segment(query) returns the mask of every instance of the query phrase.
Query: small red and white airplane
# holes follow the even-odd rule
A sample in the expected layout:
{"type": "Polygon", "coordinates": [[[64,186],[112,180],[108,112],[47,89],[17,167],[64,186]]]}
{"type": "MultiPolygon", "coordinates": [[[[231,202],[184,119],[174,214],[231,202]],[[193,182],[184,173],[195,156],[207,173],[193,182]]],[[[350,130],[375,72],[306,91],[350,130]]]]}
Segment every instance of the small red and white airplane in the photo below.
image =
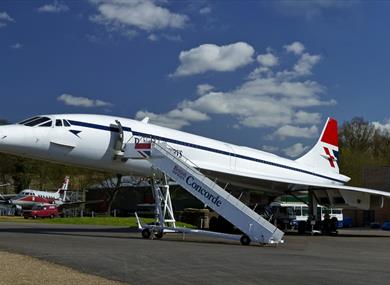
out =
{"type": "Polygon", "coordinates": [[[68,189],[69,181],[69,177],[65,177],[64,181],[61,187],[56,192],[44,191],[29,189],[22,190],[19,194],[15,195],[0,195],[1,200],[0,203],[7,204],[15,207],[18,209],[30,209],[36,206],[40,206],[51,205],[60,206],[66,203],[66,192],[68,189]]]}

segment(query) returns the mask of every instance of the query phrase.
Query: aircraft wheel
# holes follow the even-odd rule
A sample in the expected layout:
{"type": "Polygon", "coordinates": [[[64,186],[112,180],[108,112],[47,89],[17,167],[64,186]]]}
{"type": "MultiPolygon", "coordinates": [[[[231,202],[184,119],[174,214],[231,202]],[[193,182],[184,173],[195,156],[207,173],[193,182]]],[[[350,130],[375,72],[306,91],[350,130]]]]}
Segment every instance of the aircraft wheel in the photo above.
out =
{"type": "Polygon", "coordinates": [[[141,233],[142,237],[145,239],[149,239],[151,235],[151,234],[150,230],[146,228],[147,229],[143,229],[141,233]]]}
{"type": "Polygon", "coordinates": [[[24,219],[28,219],[28,217],[26,216],[24,216],[24,219]]]}
{"type": "Polygon", "coordinates": [[[50,219],[53,219],[55,217],[52,215],[50,215],[50,219]]]}
{"type": "Polygon", "coordinates": [[[33,215],[33,219],[37,219],[37,218],[36,214],[34,217],[33,215]]]}
{"type": "Polygon", "coordinates": [[[159,231],[155,233],[154,234],[155,238],[160,239],[163,237],[163,231],[159,231]]]}
{"type": "Polygon", "coordinates": [[[249,237],[247,235],[243,235],[240,239],[241,244],[244,245],[249,245],[251,241],[249,237]]]}

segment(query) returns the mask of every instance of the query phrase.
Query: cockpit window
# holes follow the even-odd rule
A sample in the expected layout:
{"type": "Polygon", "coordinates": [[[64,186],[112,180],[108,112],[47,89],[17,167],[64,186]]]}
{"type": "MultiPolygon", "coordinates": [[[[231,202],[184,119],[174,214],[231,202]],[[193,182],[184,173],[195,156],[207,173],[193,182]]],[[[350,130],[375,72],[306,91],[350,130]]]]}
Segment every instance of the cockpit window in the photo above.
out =
{"type": "Polygon", "coordinates": [[[66,127],[70,127],[71,126],[69,122],[67,120],[63,120],[64,126],[66,127]]]}
{"type": "Polygon", "coordinates": [[[35,116],[37,117],[30,118],[22,121],[17,124],[24,124],[34,120],[40,117],[35,116]]]}
{"type": "Polygon", "coordinates": [[[54,125],[59,126],[61,127],[62,125],[62,120],[58,119],[56,119],[56,124],[54,125]]]}
{"type": "Polygon", "coordinates": [[[49,121],[51,122],[50,118],[46,117],[39,117],[26,123],[24,123],[24,125],[29,126],[35,126],[46,122],[49,121]]]}
{"type": "Polygon", "coordinates": [[[37,124],[35,123],[39,121],[40,122],[41,122],[41,118],[39,117],[35,119],[27,122],[28,123],[24,123],[24,125],[29,126],[33,126],[37,124]]]}
{"type": "Polygon", "coordinates": [[[51,120],[47,122],[40,125],[38,126],[41,127],[51,127],[52,123],[52,121],[51,120]]]}

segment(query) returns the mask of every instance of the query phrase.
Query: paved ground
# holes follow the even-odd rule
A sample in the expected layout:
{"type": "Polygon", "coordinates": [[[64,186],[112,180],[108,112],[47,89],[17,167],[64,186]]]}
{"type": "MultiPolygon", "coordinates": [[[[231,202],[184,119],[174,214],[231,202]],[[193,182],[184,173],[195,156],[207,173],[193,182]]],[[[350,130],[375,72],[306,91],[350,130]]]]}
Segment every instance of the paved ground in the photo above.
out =
{"type": "Polygon", "coordinates": [[[28,256],[11,253],[0,251],[0,264],[1,272],[0,285],[7,285],[11,284],[15,285],[24,284],[47,284],[64,285],[73,284],[94,285],[98,284],[101,285],[119,285],[124,284],[88,274],[81,273],[75,270],[62,266],[57,265],[34,258],[28,256]]]}
{"type": "Polygon", "coordinates": [[[285,244],[277,247],[243,246],[233,243],[221,243],[214,240],[201,241],[197,238],[190,241],[182,241],[180,236],[165,237],[161,240],[144,240],[139,238],[139,234],[129,229],[117,227],[80,226],[0,223],[0,249],[25,254],[72,268],[83,272],[133,284],[292,284],[384,284],[390,280],[390,237],[379,237],[374,234],[383,232],[361,232],[362,236],[319,237],[303,236],[286,236],[285,244]]]}

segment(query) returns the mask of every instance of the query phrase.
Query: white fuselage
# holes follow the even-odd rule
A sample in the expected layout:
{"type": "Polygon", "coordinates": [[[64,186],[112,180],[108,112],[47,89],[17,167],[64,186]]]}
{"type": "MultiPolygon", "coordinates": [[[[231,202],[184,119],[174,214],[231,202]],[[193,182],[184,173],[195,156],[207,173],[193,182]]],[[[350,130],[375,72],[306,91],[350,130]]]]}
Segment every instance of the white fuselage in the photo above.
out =
{"type": "Polygon", "coordinates": [[[119,135],[117,119],[123,127],[124,135],[123,143],[140,142],[165,142],[200,168],[217,173],[222,173],[234,177],[257,178],[281,181],[284,179],[296,181],[296,185],[303,184],[317,183],[335,185],[342,185],[349,179],[345,176],[332,172],[326,172],[295,161],[280,157],[263,151],[235,145],[199,136],[130,119],[103,115],[65,114],[41,116],[52,119],[52,126],[28,126],[20,124],[9,125],[0,127],[0,151],[61,163],[72,164],[113,172],[143,176],[149,176],[151,172],[151,165],[146,159],[130,159],[126,160],[114,159],[114,147],[119,135]],[[70,122],[70,126],[63,121],[70,122]],[[63,122],[56,123],[59,119],[63,122]]]}
{"type": "Polygon", "coordinates": [[[9,205],[10,204],[22,209],[29,209],[37,205],[48,205],[46,204],[55,205],[59,205],[63,204],[59,191],[55,192],[41,191],[29,189],[26,189],[21,191],[18,195],[13,198],[9,200],[9,205]]]}
{"type": "Polygon", "coordinates": [[[22,190],[19,194],[21,196],[32,196],[46,198],[46,199],[59,200],[60,198],[60,193],[58,192],[38,191],[40,190],[24,189],[26,190],[22,190]]]}

